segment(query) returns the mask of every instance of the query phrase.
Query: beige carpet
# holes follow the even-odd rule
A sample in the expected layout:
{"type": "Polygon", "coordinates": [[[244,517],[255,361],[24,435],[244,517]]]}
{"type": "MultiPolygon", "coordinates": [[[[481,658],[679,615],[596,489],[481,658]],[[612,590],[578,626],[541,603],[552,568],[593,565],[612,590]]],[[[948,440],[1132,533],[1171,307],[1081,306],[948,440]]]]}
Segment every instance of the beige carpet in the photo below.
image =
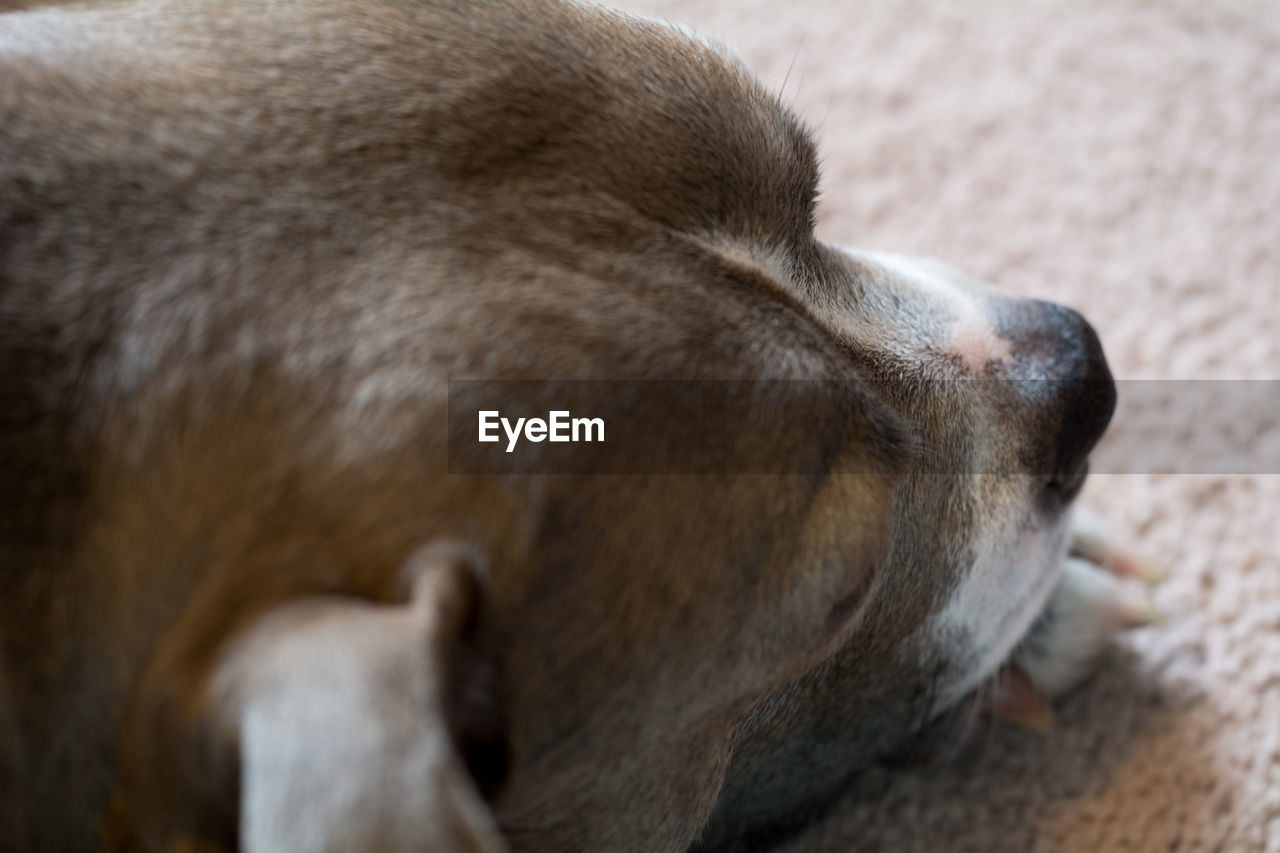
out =
{"type": "MultiPolygon", "coordinates": [[[[624,5],[686,22],[722,38],[816,127],[826,159],[821,234],[835,241],[936,256],[1019,293],[1068,302],[1094,320],[1119,378],[1280,380],[1280,5],[1240,2],[1092,3],[632,0],[624,5]]],[[[1224,851],[1280,851],[1280,476],[1126,474],[1095,478],[1085,499],[1110,515],[1171,573],[1155,600],[1172,618],[1167,630],[1144,629],[1123,639],[1092,681],[1059,705],[1059,730],[1045,739],[1002,728],[992,730],[977,758],[962,767],[900,776],[875,802],[847,802],[831,820],[796,842],[793,851],[1224,851]]],[[[1169,435],[1190,435],[1218,412],[1193,397],[1173,417],[1169,435]]],[[[1190,460],[1188,470],[1214,469],[1212,460],[1190,460]]],[[[1280,473],[1272,461],[1260,473],[1280,473]]]]}

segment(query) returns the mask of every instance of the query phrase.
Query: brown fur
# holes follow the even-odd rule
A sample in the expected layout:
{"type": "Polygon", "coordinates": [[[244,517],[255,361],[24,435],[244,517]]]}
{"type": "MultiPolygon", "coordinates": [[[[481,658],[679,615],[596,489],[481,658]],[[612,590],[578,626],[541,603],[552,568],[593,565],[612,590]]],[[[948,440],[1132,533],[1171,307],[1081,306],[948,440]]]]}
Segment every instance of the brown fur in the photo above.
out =
{"type": "Polygon", "coordinates": [[[936,719],[1010,650],[1052,591],[1069,536],[1067,511],[1115,398],[1097,339],[1078,314],[1000,296],[953,273],[840,251],[813,238],[814,145],[786,110],[721,51],[653,22],[553,0],[107,1],[95,7],[46,9],[0,17],[0,533],[0,848],[22,850],[443,850],[756,849],[818,811],[855,771],[936,719]],[[528,445],[517,458],[459,437],[484,389],[458,380],[507,380],[533,406],[619,407],[601,453],[528,445]],[[946,344],[958,311],[976,348],[958,354],[946,344]]]}
{"type": "MultiPolygon", "coordinates": [[[[848,375],[854,367],[790,287],[713,247],[723,237],[778,247],[803,272],[812,261],[813,151],[795,124],[732,65],[653,26],[554,4],[180,3],[36,11],[0,23],[0,396],[0,476],[4,497],[0,790],[5,849],[84,849],[114,789],[109,838],[153,849],[237,846],[239,716],[210,686],[226,674],[234,644],[272,613],[323,596],[394,605],[405,600],[400,566],[425,543],[465,540],[488,563],[489,611],[504,674],[492,698],[505,715],[511,773],[494,806],[513,845],[522,849],[602,849],[645,837],[666,850],[690,843],[716,795],[735,723],[755,700],[832,649],[831,603],[867,582],[886,541],[896,420],[870,395],[840,400],[839,443],[868,477],[449,477],[443,436],[447,378],[809,378],[848,375]],[[839,507],[840,530],[814,522],[839,507]]],[[[745,455],[774,453],[775,444],[832,440],[795,429],[780,407],[744,433],[723,435],[745,455]]],[[[417,791],[424,808],[437,808],[445,788],[417,791]]]]}

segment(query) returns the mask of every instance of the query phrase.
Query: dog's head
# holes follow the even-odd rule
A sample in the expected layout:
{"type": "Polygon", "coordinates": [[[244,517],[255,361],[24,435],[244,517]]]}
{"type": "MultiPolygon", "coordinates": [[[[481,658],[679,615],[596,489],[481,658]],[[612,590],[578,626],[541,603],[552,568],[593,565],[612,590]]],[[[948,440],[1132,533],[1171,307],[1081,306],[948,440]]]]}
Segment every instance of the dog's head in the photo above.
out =
{"type": "MultiPolygon", "coordinates": [[[[47,469],[74,468],[95,574],[113,605],[85,615],[83,635],[137,648],[105,706],[115,709],[155,647],[152,682],[179,673],[196,687],[244,613],[323,592],[383,601],[391,567],[435,538],[467,539],[491,564],[492,620],[505,641],[502,695],[512,740],[513,774],[494,807],[514,843],[537,849],[689,843],[714,802],[743,715],[719,820],[728,826],[822,793],[848,762],[949,707],[1003,661],[1047,598],[1064,552],[1066,516],[1115,399],[1097,338],[1079,315],[1053,305],[1005,297],[929,262],[843,250],[815,238],[816,146],[798,122],[725,51],[664,24],[576,3],[299,3],[105,4],[100,12],[34,14],[0,32],[16,85],[0,91],[4,146],[3,345],[35,364],[67,362],[55,388],[28,371],[3,390],[32,412],[47,469]],[[548,476],[452,477],[446,451],[446,379],[768,380],[769,397],[748,401],[749,420],[664,425],[656,445],[677,456],[714,444],[745,463],[710,476],[548,476]],[[801,470],[751,474],[752,461],[807,459],[801,470]],[[111,584],[115,576],[139,578],[127,600],[111,584]],[[298,548],[268,547],[271,536],[297,538],[298,548]]],[[[263,667],[282,685],[348,621],[327,614],[303,650],[288,618],[265,622],[265,653],[232,653],[232,714],[259,707],[263,667]]],[[[421,647],[439,591],[426,584],[420,618],[376,622],[373,652],[351,643],[349,672],[375,681],[377,701],[343,703],[333,718],[382,725],[406,689],[358,656],[421,647]]],[[[14,490],[16,512],[41,513],[32,493],[14,490]]],[[[399,750],[379,743],[369,779],[399,750]]],[[[11,432],[1,462],[30,452],[11,432]]],[[[434,670],[422,707],[440,707],[434,670]]],[[[331,692],[327,667],[303,672],[331,692]]],[[[269,707],[294,711],[281,687],[269,707]]]]}

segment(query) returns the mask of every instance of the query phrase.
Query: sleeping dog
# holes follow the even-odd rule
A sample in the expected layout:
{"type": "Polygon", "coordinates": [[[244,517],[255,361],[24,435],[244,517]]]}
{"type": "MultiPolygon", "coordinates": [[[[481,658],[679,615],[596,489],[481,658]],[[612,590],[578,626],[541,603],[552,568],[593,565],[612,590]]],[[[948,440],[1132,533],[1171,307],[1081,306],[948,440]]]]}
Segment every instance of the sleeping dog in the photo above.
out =
{"type": "Polygon", "coordinates": [[[1007,671],[1024,699],[1068,689],[1115,628],[1139,619],[1114,578],[1133,562],[1107,539],[1073,523],[1072,507],[1115,399],[1098,337],[1074,311],[1010,297],[930,261],[837,248],[813,237],[817,160],[807,131],[723,49],[665,24],[570,1],[177,0],[36,9],[0,17],[0,810],[2,850],[450,851],[756,848],[817,814],[855,773],[906,740],[978,705],[1001,711],[992,676],[1007,671]],[[519,447],[485,442],[484,382],[511,383],[534,409],[600,405],[603,455],[583,470],[567,470],[588,445],[554,445],[527,420],[519,447]]]}

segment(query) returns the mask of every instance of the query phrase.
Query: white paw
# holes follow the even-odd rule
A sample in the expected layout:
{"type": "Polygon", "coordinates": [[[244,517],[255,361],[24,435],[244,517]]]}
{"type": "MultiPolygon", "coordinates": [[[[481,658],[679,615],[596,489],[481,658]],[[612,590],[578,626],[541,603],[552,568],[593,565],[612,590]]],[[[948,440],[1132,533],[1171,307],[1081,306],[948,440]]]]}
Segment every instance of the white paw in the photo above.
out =
{"type": "Polygon", "coordinates": [[[1062,575],[1045,609],[1015,650],[1013,660],[1037,690],[1046,697],[1058,696],[1074,687],[1087,673],[1105,647],[1120,630],[1160,621],[1162,617],[1141,591],[1132,588],[1115,575],[1082,558],[1069,556],[1064,565],[1062,575]]]}

